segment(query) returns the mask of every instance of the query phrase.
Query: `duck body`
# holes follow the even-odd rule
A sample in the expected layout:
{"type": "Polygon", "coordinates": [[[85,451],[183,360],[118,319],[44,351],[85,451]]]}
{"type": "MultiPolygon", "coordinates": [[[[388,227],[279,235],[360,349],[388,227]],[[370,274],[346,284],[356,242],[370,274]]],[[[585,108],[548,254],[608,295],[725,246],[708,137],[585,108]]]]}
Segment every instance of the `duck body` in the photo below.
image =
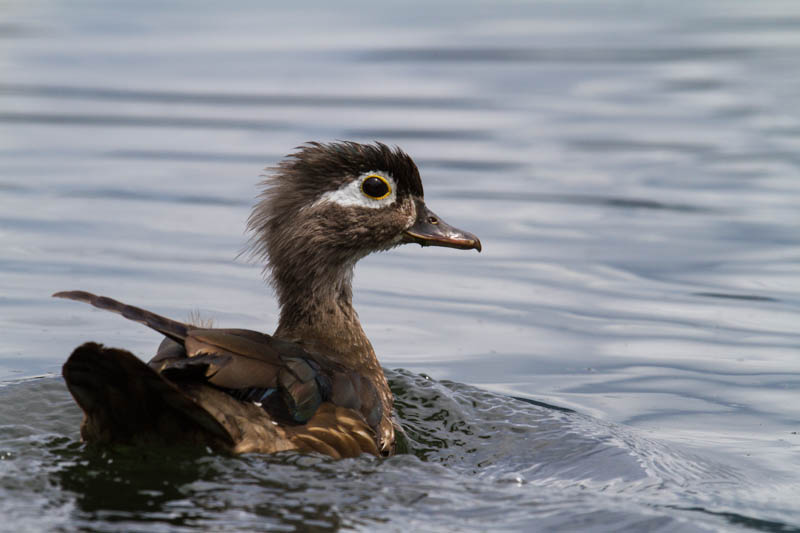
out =
{"type": "Polygon", "coordinates": [[[273,336],[252,330],[204,328],[175,321],[121,302],[82,291],[58,292],[56,297],[82,301],[141,323],[166,336],[147,365],[130,352],[89,342],[76,348],[63,367],[64,380],[85,415],[81,428],[82,439],[90,442],[140,444],[197,444],[235,453],[284,451],[317,452],[337,458],[369,454],[384,456],[395,453],[395,424],[392,413],[393,397],[377,358],[352,305],[352,276],[354,264],[367,254],[408,242],[480,250],[480,242],[474,235],[450,227],[425,207],[417,165],[404,152],[381,144],[367,145],[348,143],[308,144],[282,162],[265,182],[265,189],[249,220],[254,256],[264,258],[281,306],[281,319],[273,336]]]}

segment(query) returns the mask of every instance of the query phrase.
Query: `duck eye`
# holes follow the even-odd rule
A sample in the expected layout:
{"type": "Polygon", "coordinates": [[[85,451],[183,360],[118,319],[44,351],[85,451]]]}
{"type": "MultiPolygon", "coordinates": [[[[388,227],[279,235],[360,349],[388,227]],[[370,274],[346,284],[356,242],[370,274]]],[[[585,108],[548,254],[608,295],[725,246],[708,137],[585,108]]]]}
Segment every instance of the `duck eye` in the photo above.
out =
{"type": "Polygon", "coordinates": [[[386,179],[381,176],[373,174],[366,177],[363,181],[361,187],[363,193],[370,198],[378,200],[385,198],[391,194],[391,187],[386,179]]]}

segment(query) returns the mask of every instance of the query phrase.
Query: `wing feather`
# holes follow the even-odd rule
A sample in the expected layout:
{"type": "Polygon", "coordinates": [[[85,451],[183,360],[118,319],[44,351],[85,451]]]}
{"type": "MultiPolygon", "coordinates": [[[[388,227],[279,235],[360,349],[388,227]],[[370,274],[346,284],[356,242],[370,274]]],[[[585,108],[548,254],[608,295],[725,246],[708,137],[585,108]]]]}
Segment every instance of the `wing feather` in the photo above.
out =
{"type": "MultiPolygon", "coordinates": [[[[242,401],[248,409],[262,406],[271,417],[289,422],[284,429],[298,448],[338,457],[355,456],[363,452],[378,455],[375,435],[382,416],[382,403],[374,384],[364,376],[342,369],[325,357],[306,352],[301,346],[253,330],[201,328],[175,321],[140,308],[82,291],[64,291],[52,296],[85,302],[101,309],[108,310],[145,325],[167,336],[148,367],[165,378],[164,391],[173,385],[188,394],[198,394],[206,383],[228,394],[231,402],[242,401]]],[[[264,432],[254,430],[235,447],[238,451],[262,449],[256,436],[264,432]]],[[[186,407],[186,414],[203,424],[210,425],[194,408],[186,407]]],[[[221,412],[213,416],[225,426],[227,418],[221,412]]],[[[77,398],[81,397],[81,385],[73,385],[72,389],[77,398]]],[[[209,402],[204,409],[215,412],[214,403],[209,402]]],[[[240,432],[232,426],[225,429],[232,435],[240,432]]]]}

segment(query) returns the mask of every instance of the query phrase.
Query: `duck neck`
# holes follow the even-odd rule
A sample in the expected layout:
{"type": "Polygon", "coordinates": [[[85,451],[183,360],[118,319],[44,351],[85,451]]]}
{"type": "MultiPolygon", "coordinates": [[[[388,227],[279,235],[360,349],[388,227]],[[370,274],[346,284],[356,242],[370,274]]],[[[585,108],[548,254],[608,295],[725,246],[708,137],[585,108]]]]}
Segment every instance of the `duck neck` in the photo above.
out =
{"type": "Polygon", "coordinates": [[[373,348],[362,328],[356,312],[352,304],[352,280],[354,263],[340,265],[336,268],[314,269],[307,264],[279,269],[273,268],[273,282],[280,302],[281,310],[279,325],[274,335],[279,338],[297,343],[312,351],[335,358],[336,362],[350,368],[379,367],[373,348]]]}

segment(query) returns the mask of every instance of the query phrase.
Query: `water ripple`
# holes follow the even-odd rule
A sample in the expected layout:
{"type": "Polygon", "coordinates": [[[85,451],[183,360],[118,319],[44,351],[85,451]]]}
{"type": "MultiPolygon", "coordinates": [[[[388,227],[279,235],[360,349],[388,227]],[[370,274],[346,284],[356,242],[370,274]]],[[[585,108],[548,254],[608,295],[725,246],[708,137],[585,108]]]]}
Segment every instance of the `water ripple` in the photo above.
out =
{"type": "Polygon", "coordinates": [[[250,207],[251,202],[235,198],[227,198],[216,196],[193,194],[185,194],[171,193],[164,191],[120,189],[103,187],[89,189],[65,191],[59,195],[66,198],[78,198],[130,200],[176,204],[188,204],[250,207]]]}
{"type": "Polygon", "coordinates": [[[651,63],[693,60],[698,58],[711,59],[722,59],[743,57],[754,54],[752,49],[744,47],[688,47],[632,48],[618,48],[604,47],[582,48],[578,47],[537,49],[521,48],[458,48],[454,47],[442,48],[415,48],[387,49],[365,52],[360,55],[362,60],[373,62],[400,61],[405,62],[440,62],[444,63],[457,62],[590,63],[651,63]]]}
{"type": "Polygon", "coordinates": [[[283,122],[263,120],[224,119],[195,117],[130,115],[53,113],[35,112],[0,112],[0,122],[28,124],[43,124],[59,126],[145,127],[168,128],[258,130],[256,131],[283,129],[289,129],[289,125],[283,122]]]}
{"type": "Polygon", "coordinates": [[[61,99],[76,99],[94,101],[107,101],[198,104],[217,106],[259,106],[347,107],[388,108],[474,109],[490,107],[489,101],[476,98],[455,97],[385,96],[370,94],[361,95],[291,94],[293,93],[277,94],[203,92],[194,91],[131,89],[114,88],[102,86],[82,86],[11,84],[0,84],[0,94],[61,99]]]}
{"type": "Polygon", "coordinates": [[[60,378],[30,380],[1,387],[0,428],[0,469],[15,482],[0,484],[0,495],[13,493],[14,510],[0,502],[0,508],[18,524],[33,528],[89,525],[137,528],[145,524],[179,530],[192,527],[250,529],[312,527],[322,532],[342,527],[373,528],[380,524],[426,525],[427,529],[470,528],[527,529],[535,524],[565,527],[590,519],[593,528],[636,532],[644,525],[674,530],[693,517],[707,527],[720,527],[748,520],[757,526],[788,526],[772,517],[730,512],[721,494],[748,481],[747,474],[717,460],[669,448],[626,429],[552,406],[523,402],[456,383],[436,381],[404,371],[387,371],[393,388],[408,454],[381,461],[370,457],[339,461],[290,453],[231,457],[184,449],[138,449],[85,446],[77,443],[78,409],[70,399],[60,378]],[[23,493],[36,503],[42,484],[55,484],[61,491],[44,504],[47,514],[18,506],[23,493]]]}
{"type": "Polygon", "coordinates": [[[612,197],[596,195],[535,193],[517,191],[509,192],[458,189],[448,192],[449,196],[456,198],[528,203],[554,203],[580,205],[590,205],[626,209],[635,209],[658,210],[691,213],[711,213],[718,210],[707,207],[687,204],[667,203],[649,199],[612,197]]]}

